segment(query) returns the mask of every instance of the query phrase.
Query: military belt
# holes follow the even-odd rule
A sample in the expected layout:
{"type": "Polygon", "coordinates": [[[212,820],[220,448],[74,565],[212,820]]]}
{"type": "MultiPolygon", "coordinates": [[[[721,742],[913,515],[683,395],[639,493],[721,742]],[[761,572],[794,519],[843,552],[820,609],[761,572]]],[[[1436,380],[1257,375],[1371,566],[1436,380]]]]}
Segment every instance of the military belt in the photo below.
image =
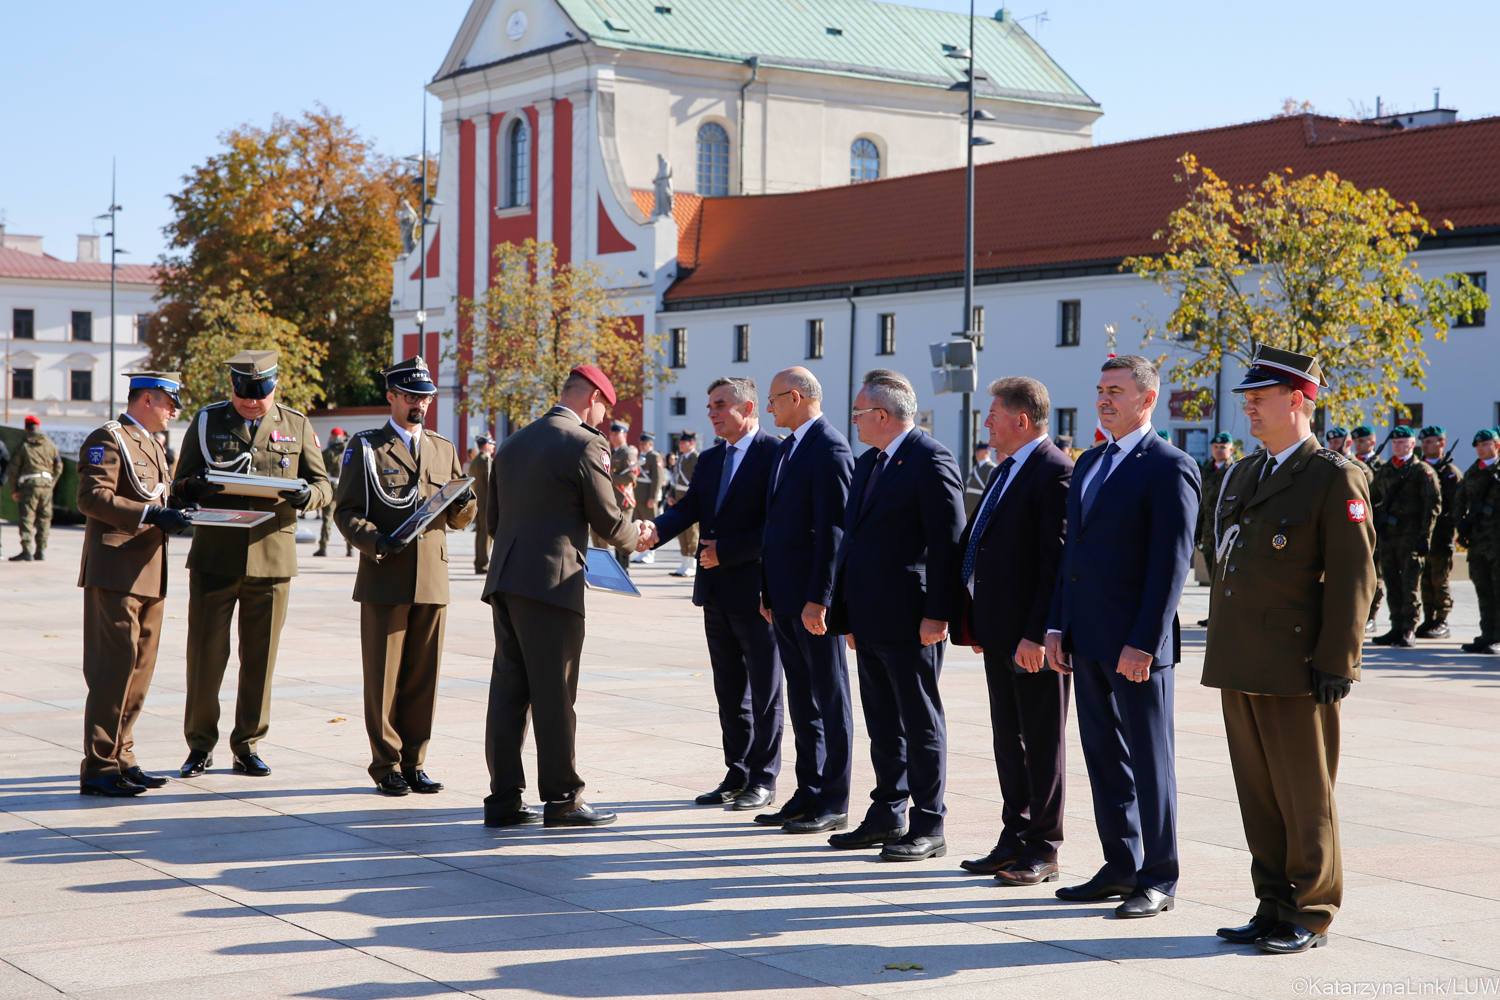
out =
{"type": "Polygon", "coordinates": [[[31,480],[45,480],[50,482],[53,478],[51,472],[38,472],[25,475],[19,477],[18,483],[23,484],[31,480]]]}

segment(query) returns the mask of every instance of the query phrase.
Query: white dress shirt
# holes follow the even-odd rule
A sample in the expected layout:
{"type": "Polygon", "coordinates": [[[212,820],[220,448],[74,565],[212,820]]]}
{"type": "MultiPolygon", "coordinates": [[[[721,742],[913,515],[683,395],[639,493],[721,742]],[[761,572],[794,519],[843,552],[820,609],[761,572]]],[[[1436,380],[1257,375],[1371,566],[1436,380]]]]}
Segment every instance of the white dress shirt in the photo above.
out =
{"type": "MultiPolygon", "coordinates": [[[[722,476],[725,482],[732,482],[733,477],[742,461],[750,444],[758,430],[758,424],[750,428],[737,442],[731,443],[726,440],[726,452],[722,476]]],[[[720,488],[727,489],[727,485],[720,488]]]]}
{"type": "MultiPolygon", "coordinates": [[[[1290,447],[1272,456],[1271,460],[1276,463],[1276,470],[1279,470],[1302,445],[1307,438],[1298,441],[1290,447]]],[[[1262,471],[1262,482],[1264,479],[1264,465],[1262,471]]],[[[1275,470],[1271,473],[1274,474],[1275,470]]]]}
{"type": "MultiPolygon", "coordinates": [[[[1132,451],[1137,444],[1149,434],[1155,433],[1149,420],[1145,425],[1127,434],[1114,442],[1119,445],[1120,451],[1112,458],[1106,478],[1120,467],[1122,457],[1132,451]]],[[[1080,484],[1081,496],[1087,495],[1088,486],[1103,463],[1103,456],[1101,452],[1101,457],[1092,463],[1080,484]]]]}
{"type": "Polygon", "coordinates": [[[806,434],[816,422],[823,419],[821,414],[806,421],[791,432],[792,441],[791,450],[786,452],[776,471],[776,479],[774,485],[779,487],[779,480],[785,467],[789,464],[795,451],[806,434]]]}
{"type": "MultiPolygon", "coordinates": [[[[1008,476],[1004,484],[1000,486],[999,496],[995,500],[996,505],[1003,497],[1004,493],[1015,479],[1018,471],[1040,444],[1045,437],[1044,435],[1036,438],[1020,447],[1016,452],[1009,457],[1014,460],[1008,476]]],[[[990,475],[990,482],[994,482],[999,470],[998,466],[990,475]]],[[[987,499],[981,503],[981,508],[987,499]]]]}
{"type": "Polygon", "coordinates": [[[565,414],[572,417],[581,424],[584,422],[577,412],[566,406],[559,404],[554,406],[551,412],[565,414]]]}
{"type": "Polygon", "coordinates": [[[403,441],[414,458],[418,456],[418,448],[420,447],[421,425],[417,425],[413,432],[408,432],[392,418],[388,418],[389,423],[403,441]]]}

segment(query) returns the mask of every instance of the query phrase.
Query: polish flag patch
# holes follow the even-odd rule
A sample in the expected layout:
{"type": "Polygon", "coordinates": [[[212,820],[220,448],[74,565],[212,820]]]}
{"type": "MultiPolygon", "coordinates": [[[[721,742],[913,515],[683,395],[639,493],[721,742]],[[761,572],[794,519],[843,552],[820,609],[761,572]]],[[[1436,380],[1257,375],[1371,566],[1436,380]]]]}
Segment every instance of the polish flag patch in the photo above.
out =
{"type": "Polygon", "coordinates": [[[1365,501],[1357,499],[1348,500],[1347,506],[1349,519],[1353,522],[1358,523],[1364,522],[1367,518],[1367,506],[1365,501]]]}

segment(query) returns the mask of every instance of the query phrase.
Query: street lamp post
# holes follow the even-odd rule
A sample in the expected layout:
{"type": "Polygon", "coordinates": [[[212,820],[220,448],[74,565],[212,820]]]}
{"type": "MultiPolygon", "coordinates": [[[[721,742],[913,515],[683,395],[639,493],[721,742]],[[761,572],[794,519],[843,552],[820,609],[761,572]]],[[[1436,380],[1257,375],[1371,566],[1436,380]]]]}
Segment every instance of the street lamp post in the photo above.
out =
{"type": "Polygon", "coordinates": [[[106,235],[111,239],[110,260],[110,342],[109,369],[109,403],[107,419],[112,419],[116,413],[116,392],[117,372],[116,351],[117,339],[116,292],[118,263],[117,255],[130,252],[117,248],[116,227],[116,216],[121,207],[117,204],[116,193],[116,168],[115,161],[112,157],[111,190],[111,203],[107,212],[95,217],[109,220],[109,231],[106,235]]]}

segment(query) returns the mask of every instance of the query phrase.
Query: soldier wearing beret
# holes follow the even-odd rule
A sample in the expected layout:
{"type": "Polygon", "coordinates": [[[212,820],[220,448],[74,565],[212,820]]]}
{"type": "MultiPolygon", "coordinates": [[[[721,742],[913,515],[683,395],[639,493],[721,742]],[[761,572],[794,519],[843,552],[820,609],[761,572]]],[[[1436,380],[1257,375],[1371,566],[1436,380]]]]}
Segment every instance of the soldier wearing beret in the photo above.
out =
{"type": "MultiPolygon", "coordinates": [[[[1336,426],[1329,430],[1326,436],[1328,448],[1333,451],[1344,456],[1362,472],[1368,485],[1373,479],[1373,469],[1367,464],[1356,456],[1352,440],[1355,434],[1363,435],[1360,440],[1369,439],[1369,449],[1374,450],[1373,433],[1367,426],[1356,427],[1353,435],[1348,428],[1336,426]]],[[[1375,617],[1384,596],[1384,591],[1380,584],[1378,570],[1378,546],[1375,561],[1377,569],[1376,589],[1365,627],[1366,634],[1372,634],[1375,630],[1375,617]]]]}
{"type": "MultiPolygon", "coordinates": [[[[630,519],[635,519],[636,489],[639,479],[638,450],[628,444],[628,425],[617,420],[610,424],[607,440],[610,448],[610,474],[616,501],[621,511],[630,519]]],[[[628,573],[633,551],[633,547],[614,547],[615,555],[622,568],[628,573]]],[[[596,532],[592,536],[594,547],[608,547],[606,540],[596,532]]]]}
{"type": "Polygon", "coordinates": [[[1259,906],[1249,924],[1219,929],[1219,937],[1274,953],[1295,953],[1326,944],[1326,932],[1343,899],[1338,823],[1333,791],[1340,746],[1340,702],[1360,675],[1363,625],[1374,587],[1373,531],[1366,477],[1342,455],[1320,448],[1310,429],[1317,391],[1326,384],[1315,358],[1262,346],[1243,382],[1232,391],[1245,394],[1244,411],[1264,449],[1231,467],[1218,495],[1214,535],[1219,555],[1213,586],[1202,683],[1220,689],[1230,754],[1259,906]]]}
{"type": "Polygon", "coordinates": [[[1441,494],[1437,476],[1432,467],[1414,455],[1415,439],[1411,427],[1398,425],[1391,431],[1392,460],[1375,468],[1371,489],[1376,531],[1380,541],[1379,564],[1387,593],[1391,630],[1373,639],[1376,644],[1410,648],[1414,645],[1414,632],[1418,622],[1421,580],[1441,505],[1441,494]]]}
{"type": "Polygon", "coordinates": [[[1374,429],[1367,425],[1357,425],[1350,432],[1353,456],[1373,472],[1386,463],[1379,457],[1374,429]]]}
{"type": "Polygon", "coordinates": [[[1418,639],[1448,639],[1451,633],[1447,620],[1453,604],[1449,583],[1454,559],[1455,511],[1456,495],[1464,475],[1447,452],[1447,438],[1445,428],[1431,424],[1421,430],[1422,459],[1437,475],[1441,501],[1420,583],[1423,618],[1415,633],[1418,639]]]}
{"type": "MultiPolygon", "coordinates": [[[[58,449],[42,431],[40,418],[27,414],[24,423],[26,435],[9,465],[9,483],[12,499],[17,503],[21,552],[8,561],[43,561],[48,542],[53,511],[53,492],[64,471],[64,463],[58,449]]],[[[0,468],[0,480],[4,479],[4,470],[0,468]]]]}
{"type": "Polygon", "coordinates": [[[183,500],[228,509],[274,512],[274,516],[252,527],[197,525],[188,558],[189,594],[184,734],[190,752],[179,772],[183,778],[201,775],[213,764],[212,753],[219,737],[220,689],[230,655],[230,625],[237,607],[240,663],[234,724],[230,736],[234,773],[260,777],[272,772],[258,754],[258,744],[268,733],[273,671],[289,601],[290,579],[298,574],[296,544],[297,512],[325,507],[334,495],[311,422],[304,414],[275,402],[279,354],[276,350],[243,351],[227,360],[232,398],[200,409],[186,432],[172,493],[183,500]],[[211,471],[242,473],[294,481],[276,497],[232,496],[206,478],[211,471]]]}
{"type": "Polygon", "coordinates": [[[1202,477],[1202,496],[1198,522],[1195,534],[1195,546],[1203,552],[1209,575],[1213,576],[1215,557],[1212,535],[1212,526],[1216,500],[1223,476],[1234,462],[1234,445],[1232,435],[1221,431],[1210,440],[1211,457],[1199,466],[1202,477]]]}
{"type": "Polygon", "coordinates": [[[437,390],[424,360],[418,355],[384,370],[391,413],[385,426],[355,434],[345,454],[335,511],[339,529],[361,554],[352,600],[359,601],[365,720],[372,758],[368,771],[380,792],[391,796],[442,791],[443,786],[423,771],[426,749],[432,733],[449,589],[449,571],[446,530],[463,530],[474,517],[478,501],[467,488],[415,536],[393,536],[429,497],[464,474],[455,445],[423,424],[437,390]]]}
{"type": "Polygon", "coordinates": [[[1454,501],[1454,517],[1458,541],[1466,547],[1469,576],[1475,587],[1480,616],[1480,634],[1461,648],[1466,652],[1493,655],[1500,654],[1500,460],[1500,432],[1486,428],[1477,432],[1471,441],[1478,458],[1466,472],[1454,501]]]}

